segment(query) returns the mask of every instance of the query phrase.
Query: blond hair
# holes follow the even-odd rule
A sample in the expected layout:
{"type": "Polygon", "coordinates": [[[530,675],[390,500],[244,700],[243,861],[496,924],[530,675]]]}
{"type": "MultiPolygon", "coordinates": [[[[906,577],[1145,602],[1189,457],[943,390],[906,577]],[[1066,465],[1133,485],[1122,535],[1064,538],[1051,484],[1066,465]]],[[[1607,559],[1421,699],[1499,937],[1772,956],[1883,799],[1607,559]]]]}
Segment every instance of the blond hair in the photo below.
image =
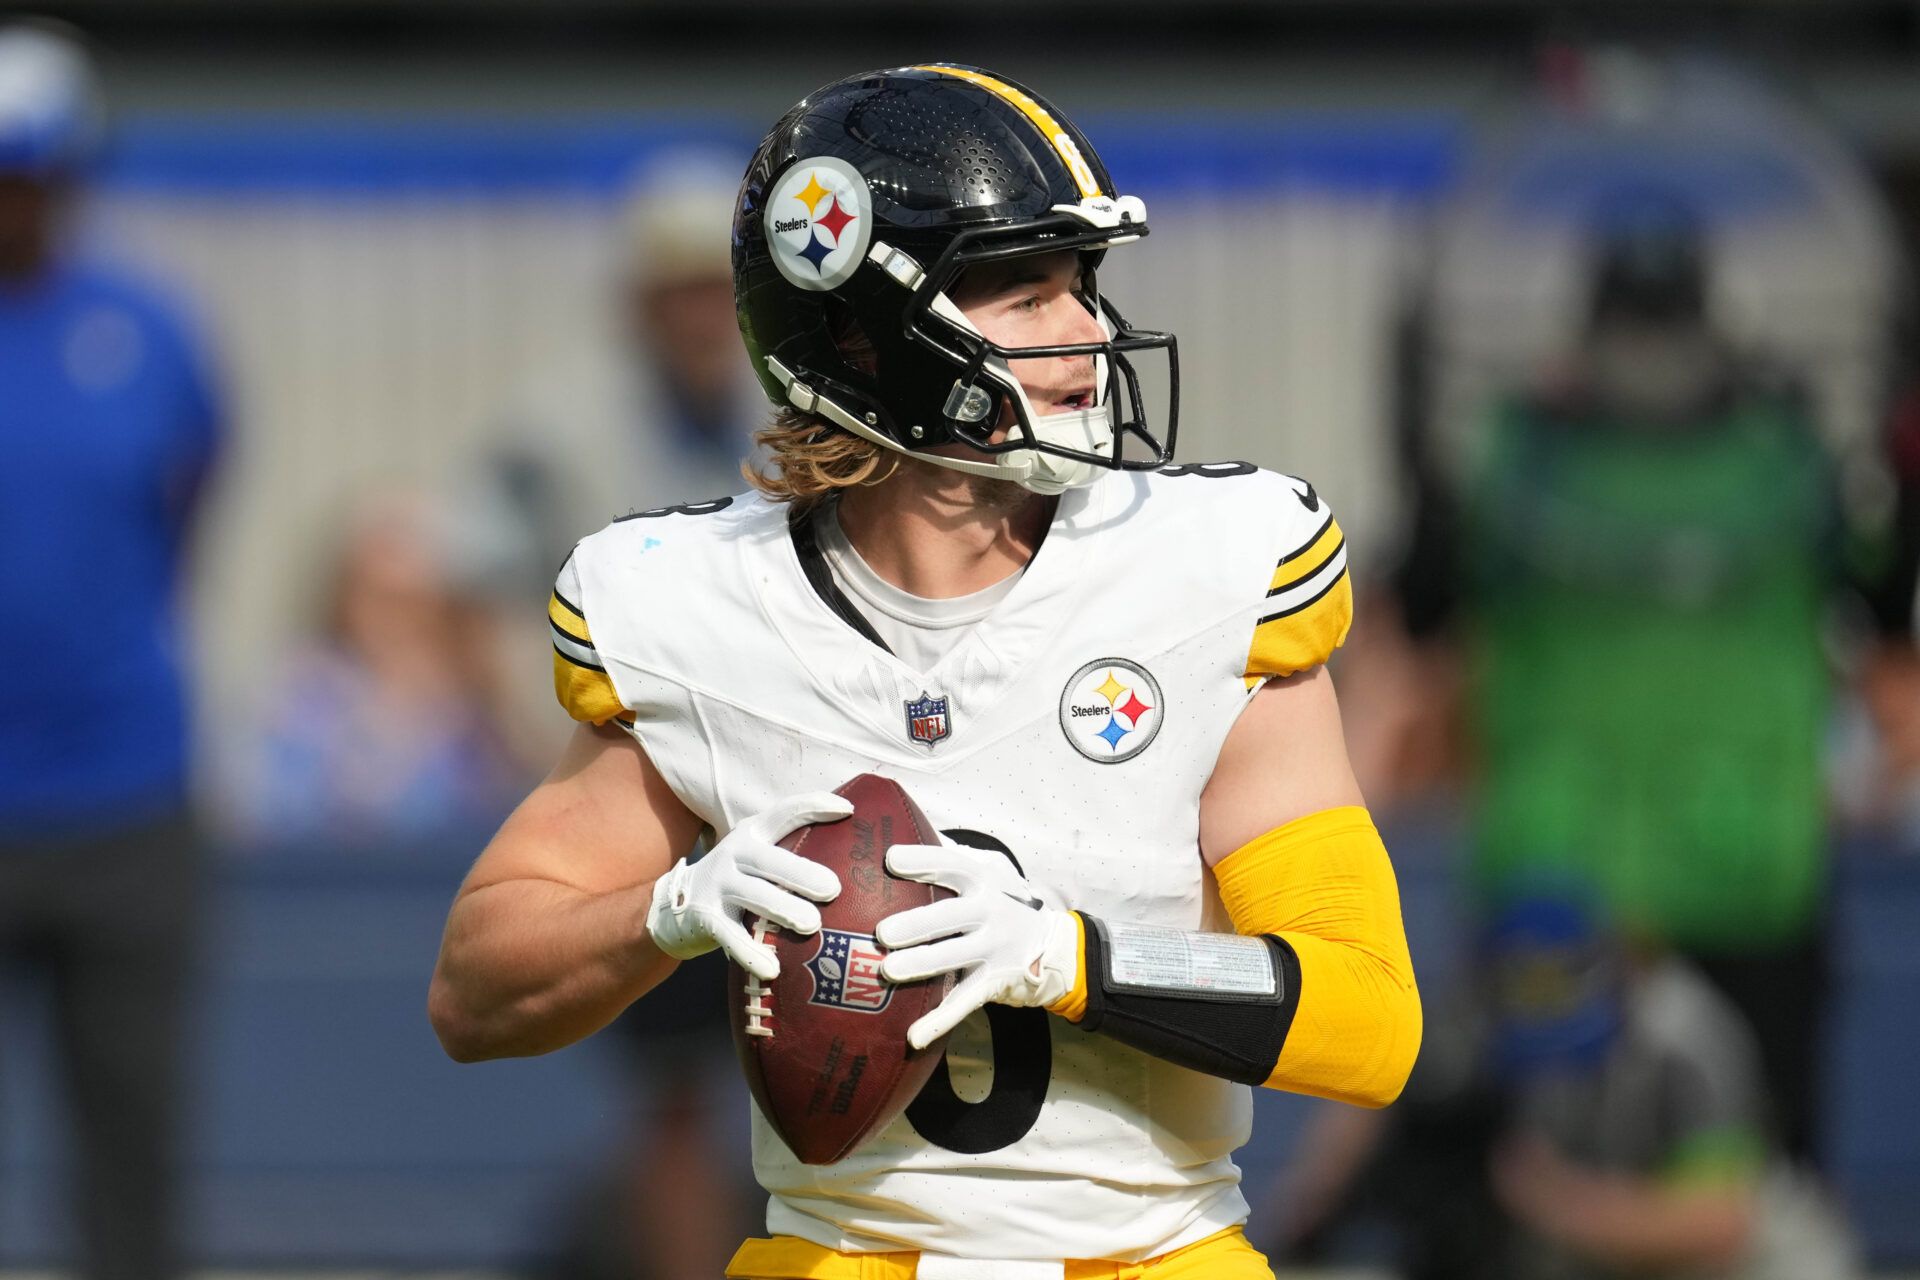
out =
{"type": "Polygon", "coordinates": [[[856,486],[879,484],[895,474],[902,456],[811,414],[789,407],[777,410],[772,424],[754,434],[755,442],[766,451],[772,469],[757,469],[751,460],[742,464],[743,477],[768,499],[792,504],[803,511],[840,490],[856,486]]]}

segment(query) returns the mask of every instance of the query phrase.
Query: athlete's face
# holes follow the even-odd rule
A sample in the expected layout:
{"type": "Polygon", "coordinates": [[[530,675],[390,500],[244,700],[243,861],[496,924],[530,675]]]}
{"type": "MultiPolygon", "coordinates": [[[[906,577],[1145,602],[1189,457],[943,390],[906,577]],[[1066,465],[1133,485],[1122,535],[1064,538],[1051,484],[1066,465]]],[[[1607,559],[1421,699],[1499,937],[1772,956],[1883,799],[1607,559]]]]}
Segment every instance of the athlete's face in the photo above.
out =
{"type": "MultiPolygon", "coordinates": [[[[972,267],[951,289],[953,301],[980,332],[991,341],[1010,348],[1101,342],[1106,335],[1084,299],[1081,256],[1077,251],[1065,250],[972,267]]],[[[1026,392],[1038,416],[1078,410],[1092,403],[1096,394],[1095,361],[1091,355],[1010,360],[1008,368],[1026,392]]]]}

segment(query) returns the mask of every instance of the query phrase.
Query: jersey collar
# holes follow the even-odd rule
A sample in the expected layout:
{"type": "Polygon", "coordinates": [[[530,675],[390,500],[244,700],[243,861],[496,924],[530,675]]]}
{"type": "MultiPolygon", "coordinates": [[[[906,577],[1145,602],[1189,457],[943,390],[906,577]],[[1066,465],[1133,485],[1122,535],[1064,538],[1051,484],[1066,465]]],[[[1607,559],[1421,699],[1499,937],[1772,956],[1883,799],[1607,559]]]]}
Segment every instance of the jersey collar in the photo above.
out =
{"type": "Polygon", "coordinates": [[[909,743],[898,721],[902,701],[924,694],[950,699],[956,720],[952,743],[938,747],[932,761],[957,758],[991,739],[991,724],[1007,714],[1023,724],[1032,710],[1002,705],[1069,617],[1075,601],[1098,585],[1087,581],[1088,539],[1107,521],[1113,504],[1129,487],[1118,473],[1062,495],[1044,541],[1010,593],[928,672],[915,670],[890,652],[835,583],[804,521],[790,522],[772,549],[776,564],[760,591],[767,621],[797,655],[801,668],[832,698],[893,746],[893,753],[926,765],[929,751],[909,743]]]}

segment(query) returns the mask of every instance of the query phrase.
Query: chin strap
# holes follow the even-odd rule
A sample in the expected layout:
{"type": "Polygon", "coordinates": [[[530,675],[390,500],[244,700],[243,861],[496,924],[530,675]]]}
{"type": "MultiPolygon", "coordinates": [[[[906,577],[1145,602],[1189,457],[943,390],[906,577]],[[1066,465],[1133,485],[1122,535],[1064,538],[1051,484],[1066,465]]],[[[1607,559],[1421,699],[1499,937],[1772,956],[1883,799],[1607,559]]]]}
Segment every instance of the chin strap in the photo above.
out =
{"type": "Polygon", "coordinates": [[[789,403],[802,412],[817,415],[861,438],[904,455],[919,457],[950,469],[1002,479],[1019,479],[1001,465],[947,457],[912,450],[893,440],[868,423],[801,381],[775,357],[767,356],[764,362],[786,390],[789,403]]]}
{"type": "MultiPolygon", "coordinates": [[[[857,436],[904,455],[915,457],[951,470],[1014,482],[1038,494],[1053,495],[1095,482],[1103,469],[1078,460],[1056,457],[1026,448],[1003,456],[1005,461],[983,462],[912,449],[888,437],[871,424],[803,382],[774,356],[764,358],[768,368],[785,389],[789,403],[802,412],[817,415],[857,436]]],[[[1036,428],[1056,424],[1064,434],[1092,435],[1096,418],[1104,421],[1109,413],[1103,406],[1035,419],[1036,428]]]]}

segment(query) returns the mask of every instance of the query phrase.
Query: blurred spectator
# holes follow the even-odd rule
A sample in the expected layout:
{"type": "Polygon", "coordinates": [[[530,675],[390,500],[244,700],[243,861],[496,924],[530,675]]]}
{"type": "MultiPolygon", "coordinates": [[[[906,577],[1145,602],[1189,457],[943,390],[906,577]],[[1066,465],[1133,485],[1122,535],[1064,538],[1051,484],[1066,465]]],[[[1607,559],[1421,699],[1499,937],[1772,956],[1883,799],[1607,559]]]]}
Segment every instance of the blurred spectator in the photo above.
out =
{"type": "Polygon", "coordinates": [[[628,511],[737,493],[746,486],[739,470],[770,410],[741,353],[732,291],[730,227],[744,159],[688,150],[671,153],[636,175],[617,220],[616,270],[603,311],[590,317],[564,359],[531,372],[493,424],[477,474],[466,479],[458,505],[457,577],[493,603],[495,660],[508,682],[510,730],[516,751],[530,768],[545,769],[561,750],[570,722],[554,713],[546,618],[525,602],[545,599],[554,571],[578,540],[628,511]]]}
{"type": "Polygon", "coordinates": [[[1296,1253],[1308,1251],[1344,1214],[1372,1212],[1396,1227],[1403,1270],[1410,1280],[1594,1280],[1625,1276],[1836,1277],[1853,1273],[1846,1235],[1816,1192],[1769,1150],[1752,1037],[1735,1010],[1683,960],[1653,952],[1634,953],[1602,929],[1579,899],[1545,894],[1518,899],[1499,912],[1483,940],[1474,985],[1447,1017],[1437,1019],[1405,1096],[1387,1113],[1328,1107],[1316,1114],[1281,1213],[1296,1253]]]}
{"type": "Polygon", "coordinates": [[[1895,396],[1888,426],[1889,460],[1898,494],[1889,541],[1862,565],[1863,592],[1875,634],[1862,666],[1858,691],[1866,732],[1856,739],[1857,752],[1843,763],[1854,765],[1853,776],[1841,778],[1844,815],[1858,823],[1888,831],[1904,849],[1920,850],[1920,656],[1912,643],[1916,627],[1916,581],[1920,579],[1920,377],[1911,371],[1920,361],[1911,322],[1902,336],[1908,381],[1895,396]]]}
{"type": "MultiPolygon", "coordinates": [[[[637,175],[620,218],[619,272],[611,316],[562,363],[536,373],[504,415],[480,493],[461,504],[472,527],[462,571],[497,598],[501,669],[516,673],[517,741],[525,758],[545,764],[556,758],[570,723],[553,705],[549,635],[541,602],[573,542],[629,511],[742,491],[740,467],[769,408],[740,351],[730,262],[733,207],[745,159],[686,152],[669,155],[637,175]]],[[[721,1273],[746,1221],[751,1181],[739,1144],[719,1136],[723,1108],[746,1106],[725,1019],[725,965],[714,956],[680,965],[664,1001],[656,997],[614,1024],[636,1057],[636,1130],[614,1193],[594,1199],[568,1247],[563,1275],[658,1275],[665,1280],[721,1273]]]]}
{"type": "Polygon", "coordinates": [[[744,488],[739,466],[752,447],[750,435],[768,415],[765,400],[740,354],[730,267],[732,211],[743,161],[704,153],[675,153],[641,170],[618,216],[617,272],[605,312],[587,325],[564,359],[532,372],[494,426],[478,502],[496,525],[471,567],[507,587],[539,595],[575,541],[629,510],[731,494],[744,488]]]}
{"type": "Polygon", "coordinates": [[[331,572],[318,635],[291,659],[288,669],[271,683],[271,700],[258,731],[242,742],[229,802],[235,832],[250,842],[342,840],[363,844],[431,838],[439,833],[488,827],[502,818],[528,783],[511,761],[498,721],[498,706],[462,605],[448,583],[442,531],[422,500],[392,497],[366,505],[349,523],[331,572]]]}
{"type": "Polygon", "coordinates": [[[1801,1160],[1818,1155],[1817,1099],[1828,995],[1826,802],[1821,761],[1831,683],[1820,632],[1843,569],[1834,470],[1799,395],[1740,359],[1710,319],[1708,237],[1690,208],[1658,193],[1642,193],[1599,212],[1594,229],[1589,324],[1572,360],[1494,408],[1474,464],[1456,492],[1427,474],[1416,542],[1401,576],[1404,615],[1415,635],[1432,639],[1453,623],[1465,659],[1467,716],[1478,758],[1474,860],[1479,887],[1491,894],[1544,870],[1570,871],[1598,887],[1623,924],[1684,951],[1753,1024],[1787,1150],[1801,1160]]]}
{"type": "Polygon", "coordinates": [[[201,894],[195,835],[187,808],[188,704],[178,601],[192,522],[216,453],[220,416],[200,353],[168,301],[124,275],[70,251],[62,235],[103,121],[90,59],[76,40],[50,25],[0,28],[0,816],[0,958],[51,988],[78,1139],[77,1210],[86,1276],[150,1280],[180,1273],[174,1190],[183,1030],[201,894]]]}

